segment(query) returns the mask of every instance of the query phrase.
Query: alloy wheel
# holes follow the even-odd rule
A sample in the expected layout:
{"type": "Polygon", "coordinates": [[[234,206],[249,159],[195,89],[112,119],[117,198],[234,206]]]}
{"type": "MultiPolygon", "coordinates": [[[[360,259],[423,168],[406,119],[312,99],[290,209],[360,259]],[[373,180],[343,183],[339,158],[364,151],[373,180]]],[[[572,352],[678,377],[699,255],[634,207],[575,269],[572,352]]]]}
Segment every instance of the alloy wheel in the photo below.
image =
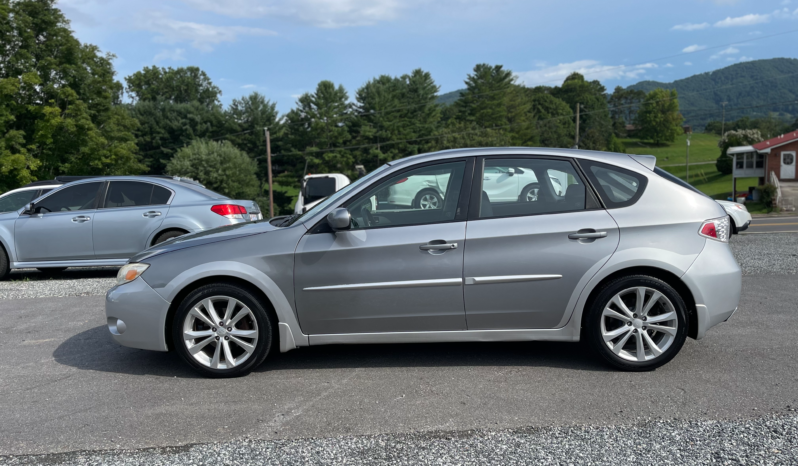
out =
{"type": "Polygon", "coordinates": [[[525,199],[525,201],[530,202],[532,202],[537,201],[538,197],[538,189],[532,189],[527,192],[525,199]]]}
{"type": "Polygon", "coordinates": [[[240,301],[228,296],[212,296],[197,303],[185,317],[183,327],[183,338],[189,354],[199,363],[212,369],[230,369],[242,364],[250,358],[256,349],[259,333],[256,319],[252,311],[240,301]]]}
{"type": "Polygon", "coordinates": [[[419,205],[421,209],[436,209],[440,208],[440,200],[438,196],[431,193],[427,193],[422,196],[419,201],[419,205]]]}
{"type": "Polygon", "coordinates": [[[605,344],[616,356],[629,361],[650,361],[662,355],[675,341],[679,324],[677,314],[673,304],[667,297],[657,290],[646,287],[632,287],[618,293],[603,307],[600,329],[605,344]]]}

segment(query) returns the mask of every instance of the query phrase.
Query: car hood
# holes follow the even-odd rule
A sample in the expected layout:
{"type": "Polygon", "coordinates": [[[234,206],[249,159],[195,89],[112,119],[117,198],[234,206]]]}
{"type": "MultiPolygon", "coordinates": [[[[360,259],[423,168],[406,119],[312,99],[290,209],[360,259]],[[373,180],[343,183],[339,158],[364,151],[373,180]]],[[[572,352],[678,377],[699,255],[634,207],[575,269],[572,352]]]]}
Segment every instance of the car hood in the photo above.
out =
{"type": "Polygon", "coordinates": [[[277,229],[272,225],[267,220],[251,222],[230,225],[185,235],[171,239],[147,249],[133,256],[129,261],[131,263],[143,261],[154,256],[170,252],[217,242],[224,241],[254,235],[266,233],[277,229]]]}

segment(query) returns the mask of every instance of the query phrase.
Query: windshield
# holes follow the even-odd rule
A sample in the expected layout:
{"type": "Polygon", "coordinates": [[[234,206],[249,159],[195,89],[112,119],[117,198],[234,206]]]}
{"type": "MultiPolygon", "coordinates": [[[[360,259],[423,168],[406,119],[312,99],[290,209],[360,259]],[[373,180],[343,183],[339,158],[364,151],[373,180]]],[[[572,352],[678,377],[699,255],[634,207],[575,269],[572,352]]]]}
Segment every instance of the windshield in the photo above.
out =
{"type": "Polygon", "coordinates": [[[385,171],[388,167],[387,164],[380,167],[363,177],[346,186],[333,194],[325,200],[321,202],[302,214],[296,214],[290,217],[283,223],[280,226],[284,227],[292,225],[302,218],[308,218],[325,209],[329,206],[333,204],[353,190],[367,183],[373,179],[379,174],[385,171]]]}

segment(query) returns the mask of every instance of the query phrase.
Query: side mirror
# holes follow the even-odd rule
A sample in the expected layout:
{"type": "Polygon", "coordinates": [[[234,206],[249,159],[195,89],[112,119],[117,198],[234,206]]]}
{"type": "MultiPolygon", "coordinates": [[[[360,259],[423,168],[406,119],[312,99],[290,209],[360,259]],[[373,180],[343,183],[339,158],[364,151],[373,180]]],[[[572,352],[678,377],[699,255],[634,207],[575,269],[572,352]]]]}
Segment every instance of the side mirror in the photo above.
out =
{"type": "Polygon", "coordinates": [[[515,174],[515,169],[513,168],[508,168],[507,174],[510,176],[514,176],[515,174]]]}
{"type": "Polygon", "coordinates": [[[351,225],[351,216],[348,210],[344,208],[339,208],[334,210],[327,215],[327,221],[328,223],[334,231],[349,230],[351,225]]]}
{"type": "Polygon", "coordinates": [[[28,207],[22,213],[22,215],[33,215],[35,212],[35,206],[34,202],[31,202],[28,207]]]}

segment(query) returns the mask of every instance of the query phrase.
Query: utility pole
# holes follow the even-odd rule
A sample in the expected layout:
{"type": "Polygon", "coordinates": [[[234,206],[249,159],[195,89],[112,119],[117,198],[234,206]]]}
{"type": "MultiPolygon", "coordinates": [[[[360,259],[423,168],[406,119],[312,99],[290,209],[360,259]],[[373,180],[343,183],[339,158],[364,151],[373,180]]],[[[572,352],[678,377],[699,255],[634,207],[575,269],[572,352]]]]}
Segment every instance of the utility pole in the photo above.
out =
{"type": "Polygon", "coordinates": [[[269,128],[264,128],[266,141],[267,159],[268,186],[269,190],[269,218],[273,218],[274,216],[273,187],[271,153],[270,136],[269,128]]]}
{"type": "Polygon", "coordinates": [[[578,102],[576,105],[576,122],[575,143],[575,148],[579,149],[578,148],[579,138],[580,116],[580,105],[578,102]]]}
{"type": "Polygon", "coordinates": [[[722,102],[723,111],[722,112],[722,128],[721,137],[723,137],[725,132],[725,106],[729,103],[727,102],[722,102]]]}
{"type": "Polygon", "coordinates": [[[689,184],[689,158],[690,138],[692,134],[693,133],[689,133],[687,134],[686,143],[687,148],[686,157],[686,180],[689,184]]]}

